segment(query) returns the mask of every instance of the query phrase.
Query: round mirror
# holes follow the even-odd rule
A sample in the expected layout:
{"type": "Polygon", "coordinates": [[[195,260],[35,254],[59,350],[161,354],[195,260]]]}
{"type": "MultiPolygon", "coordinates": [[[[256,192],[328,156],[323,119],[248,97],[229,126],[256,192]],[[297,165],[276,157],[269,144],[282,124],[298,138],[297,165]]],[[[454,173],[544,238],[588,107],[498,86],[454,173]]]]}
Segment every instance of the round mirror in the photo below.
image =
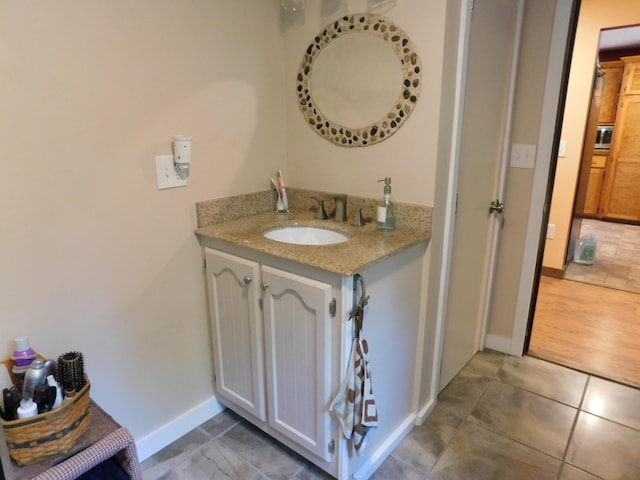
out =
{"type": "Polygon", "coordinates": [[[324,28],[306,50],[297,79],[297,88],[300,109],[309,125],[322,137],[341,146],[368,146],[390,137],[407,120],[417,101],[421,86],[421,67],[419,57],[406,33],[390,22],[374,15],[360,14],[343,17],[324,28]]]}

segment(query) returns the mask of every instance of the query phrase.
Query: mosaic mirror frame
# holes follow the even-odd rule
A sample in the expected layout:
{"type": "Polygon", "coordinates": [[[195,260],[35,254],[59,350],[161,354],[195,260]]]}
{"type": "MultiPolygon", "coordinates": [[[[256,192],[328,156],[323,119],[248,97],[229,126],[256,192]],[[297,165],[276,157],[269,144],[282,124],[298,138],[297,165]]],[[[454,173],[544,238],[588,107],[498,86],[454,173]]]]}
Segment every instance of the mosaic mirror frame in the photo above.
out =
{"type": "Polygon", "coordinates": [[[320,136],[337,145],[347,147],[359,147],[373,145],[389,138],[406,122],[416,105],[422,85],[422,70],[420,58],[411,39],[401,28],[384,18],[369,14],[355,14],[342,17],[326,26],[307,47],[297,76],[296,86],[300,109],[307,123],[320,136]],[[372,34],[384,40],[398,56],[402,72],[402,84],[398,87],[399,95],[392,107],[381,119],[363,127],[342,125],[327,118],[314,103],[311,87],[311,77],[314,61],[326,46],[339,37],[358,33],[372,34]]]}

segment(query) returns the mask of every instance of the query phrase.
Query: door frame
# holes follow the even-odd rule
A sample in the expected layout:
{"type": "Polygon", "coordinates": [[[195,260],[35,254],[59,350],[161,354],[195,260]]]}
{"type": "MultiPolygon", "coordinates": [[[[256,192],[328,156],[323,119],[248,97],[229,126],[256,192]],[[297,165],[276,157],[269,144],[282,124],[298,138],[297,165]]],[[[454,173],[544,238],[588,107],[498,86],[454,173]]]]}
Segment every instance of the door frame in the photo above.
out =
{"type": "Polygon", "coordinates": [[[572,54],[580,8],[580,0],[558,0],[554,19],[546,79],[542,113],[534,171],[534,178],[528,216],[527,229],[516,306],[514,325],[508,353],[515,356],[523,356],[528,349],[539,285],[556,165],[566,98],[572,54]]]}
{"type": "MultiPolygon", "coordinates": [[[[524,251],[517,294],[515,316],[511,339],[505,353],[521,357],[528,347],[527,340],[531,327],[530,314],[537,298],[537,292],[542,264],[542,255],[548,220],[551,190],[557,159],[552,153],[557,151],[560,139],[562,116],[568,78],[568,68],[581,0],[557,0],[550,46],[538,143],[535,160],[533,185],[528,217],[524,251]]],[[[462,115],[461,109],[464,102],[464,83],[470,26],[472,0],[460,0],[456,53],[455,82],[453,94],[453,114],[448,156],[449,164],[439,178],[447,182],[443,197],[442,218],[435,223],[442,231],[441,257],[432,270],[437,279],[434,294],[436,298],[434,340],[430,366],[430,379],[426,403],[419,413],[419,418],[424,419],[436,402],[440,377],[440,368],[444,343],[444,334],[453,242],[462,115]]]]}

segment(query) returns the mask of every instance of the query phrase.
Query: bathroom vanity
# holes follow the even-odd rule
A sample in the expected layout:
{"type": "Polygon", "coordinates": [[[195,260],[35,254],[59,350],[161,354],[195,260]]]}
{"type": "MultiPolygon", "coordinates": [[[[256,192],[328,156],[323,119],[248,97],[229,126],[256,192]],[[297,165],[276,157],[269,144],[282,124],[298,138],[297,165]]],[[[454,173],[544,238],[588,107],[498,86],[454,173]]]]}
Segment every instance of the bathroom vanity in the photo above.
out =
{"type": "MultiPolygon", "coordinates": [[[[216,398],[223,404],[336,478],[368,478],[415,425],[423,330],[422,281],[424,253],[429,236],[430,211],[427,207],[407,206],[408,215],[394,232],[378,232],[372,222],[361,228],[328,220],[317,220],[308,209],[311,192],[290,192],[292,213],[260,212],[261,202],[246,196],[198,203],[198,228],[196,232],[203,248],[207,281],[216,398]],[[378,414],[378,426],[366,436],[367,444],[358,455],[345,437],[329,407],[339,391],[346,371],[354,335],[354,321],[349,314],[363,293],[353,277],[360,274],[366,286],[367,303],[361,336],[367,340],[373,388],[378,414]],[[266,239],[263,233],[273,228],[291,225],[317,226],[345,233],[349,240],[330,245],[299,245],[266,239]],[[229,208],[240,213],[229,219],[229,208]]],[[[272,198],[267,191],[269,207],[272,198]]]]}

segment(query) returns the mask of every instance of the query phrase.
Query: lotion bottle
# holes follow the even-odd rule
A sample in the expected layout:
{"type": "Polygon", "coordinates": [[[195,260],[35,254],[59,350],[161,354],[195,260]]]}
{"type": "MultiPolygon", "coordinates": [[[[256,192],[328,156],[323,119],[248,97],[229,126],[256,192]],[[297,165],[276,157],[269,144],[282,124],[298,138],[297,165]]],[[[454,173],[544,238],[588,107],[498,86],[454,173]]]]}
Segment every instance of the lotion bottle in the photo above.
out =
{"type": "Polygon", "coordinates": [[[37,406],[35,402],[30,398],[21,400],[20,405],[17,410],[17,414],[19,419],[28,418],[37,415],[37,406]]]}
{"type": "Polygon", "coordinates": [[[377,211],[377,229],[383,231],[390,231],[395,230],[396,222],[395,209],[395,205],[391,196],[391,177],[386,177],[382,179],[378,182],[385,182],[383,198],[378,202],[377,211]]]}

